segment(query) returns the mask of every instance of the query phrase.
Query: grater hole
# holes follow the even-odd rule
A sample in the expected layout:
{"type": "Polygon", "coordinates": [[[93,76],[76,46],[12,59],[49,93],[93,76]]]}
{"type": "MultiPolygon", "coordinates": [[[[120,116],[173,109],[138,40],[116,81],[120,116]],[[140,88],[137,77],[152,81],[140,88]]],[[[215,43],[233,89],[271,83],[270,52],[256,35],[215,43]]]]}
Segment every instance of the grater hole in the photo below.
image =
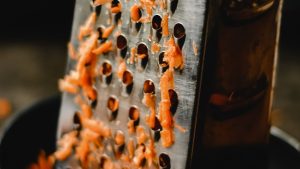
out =
{"type": "Polygon", "coordinates": [[[161,23],[162,19],[160,15],[154,15],[152,19],[152,28],[156,30],[162,29],[161,28],[161,23]]]}
{"type": "Polygon", "coordinates": [[[169,68],[169,64],[165,61],[164,60],[164,56],[165,52],[161,52],[159,55],[159,64],[161,69],[161,73],[163,73],[169,68]]]}
{"type": "Polygon", "coordinates": [[[104,165],[107,160],[108,159],[104,156],[103,155],[100,159],[99,167],[102,169],[104,168],[104,165]]]}
{"type": "Polygon", "coordinates": [[[116,26],[118,24],[120,19],[121,19],[122,15],[122,12],[118,12],[115,16],[114,19],[116,26]]]}
{"type": "Polygon", "coordinates": [[[149,58],[148,52],[148,48],[145,43],[140,43],[137,47],[137,53],[140,59],[140,65],[144,70],[146,66],[147,66],[149,58]]]}
{"type": "Polygon", "coordinates": [[[107,61],[105,61],[102,65],[102,71],[101,72],[102,74],[107,76],[111,74],[112,72],[112,65],[107,61]]]}
{"type": "Polygon", "coordinates": [[[171,167],[170,159],[169,155],[168,155],[164,153],[163,153],[159,155],[159,165],[164,169],[170,169],[171,167]]]}
{"type": "Polygon", "coordinates": [[[95,101],[97,101],[98,93],[97,94],[97,89],[94,87],[90,87],[92,88],[88,87],[84,89],[85,91],[85,93],[88,99],[91,103],[95,101]]]}
{"type": "Polygon", "coordinates": [[[146,147],[144,143],[140,143],[142,144],[138,144],[136,148],[137,151],[140,152],[137,156],[139,158],[135,158],[137,159],[136,161],[136,165],[140,167],[144,167],[145,166],[147,161],[144,155],[141,154],[144,154],[146,151],[146,147]]]}
{"type": "Polygon", "coordinates": [[[173,116],[176,112],[178,105],[179,102],[177,93],[173,89],[169,89],[168,91],[171,105],[170,110],[172,112],[173,116]]]}
{"type": "Polygon", "coordinates": [[[123,49],[127,47],[127,40],[125,36],[123,35],[119,35],[117,38],[117,48],[119,49],[123,49]]]}
{"type": "Polygon", "coordinates": [[[159,141],[161,137],[160,132],[159,130],[155,131],[154,132],[154,141],[157,142],[159,141]]]}
{"type": "Polygon", "coordinates": [[[115,135],[114,140],[116,145],[124,145],[125,143],[125,136],[123,131],[119,130],[115,133],[115,135]]]}
{"type": "Polygon", "coordinates": [[[170,9],[172,13],[173,14],[174,14],[177,8],[178,2],[178,0],[171,0],[170,3],[170,9]]]}
{"type": "Polygon", "coordinates": [[[147,161],[145,157],[141,160],[141,161],[139,166],[142,167],[144,167],[145,166],[147,161]]]}
{"type": "Polygon", "coordinates": [[[127,70],[123,73],[122,80],[123,86],[125,91],[123,91],[127,93],[125,94],[130,94],[132,92],[133,84],[133,74],[128,70],[127,70]]]}
{"type": "Polygon", "coordinates": [[[155,118],[155,123],[153,128],[152,129],[152,130],[157,131],[161,131],[162,129],[162,127],[160,122],[158,118],[156,116],[155,118]]]}
{"type": "Polygon", "coordinates": [[[122,8],[121,4],[119,0],[112,0],[111,5],[111,13],[117,14],[117,13],[121,12],[121,8],[122,8]]]}
{"type": "Polygon", "coordinates": [[[164,60],[164,56],[165,52],[161,52],[159,55],[159,64],[162,65],[166,63],[164,60]]]}
{"type": "Polygon", "coordinates": [[[182,49],[185,42],[186,37],[185,30],[184,26],[180,23],[176,23],[178,24],[175,24],[174,29],[174,33],[173,33],[174,35],[177,39],[177,43],[180,49],[182,49]]]}
{"type": "Polygon", "coordinates": [[[102,155],[100,158],[99,163],[99,167],[100,169],[104,169],[106,165],[106,164],[110,162],[110,158],[106,155],[102,155]]]}
{"type": "Polygon", "coordinates": [[[109,61],[105,61],[102,65],[100,69],[100,73],[102,74],[102,82],[103,82],[107,85],[109,85],[111,83],[112,79],[112,66],[110,62],[109,61]]]}
{"type": "Polygon", "coordinates": [[[93,99],[90,104],[91,104],[91,108],[94,109],[96,108],[98,102],[97,97],[94,101],[93,99]]]}
{"type": "Polygon", "coordinates": [[[137,126],[139,124],[140,116],[140,112],[136,106],[131,106],[129,110],[129,119],[134,121],[134,126],[137,126]]]}
{"type": "Polygon", "coordinates": [[[103,26],[99,26],[97,29],[97,30],[99,34],[99,38],[98,36],[99,39],[102,38],[103,33],[104,29],[103,26]]]}
{"type": "Polygon", "coordinates": [[[80,124],[81,123],[80,119],[79,114],[78,112],[75,112],[73,118],[73,123],[76,124],[80,124]]]}
{"type": "Polygon", "coordinates": [[[135,4],[131,7],[130,12],[130,17],[132,21],[137,22],[139,21],[142,16],[142,12],[140,8],[137,4],[135,4]]]}
{"type": "Polygon", "coordinates": [[[186,35],[183,36],[183,37],[177,40],[177,43],[180,49],[182,50],[184,43],[185,43],[186,35]]]}
{"type": "Polygon", "coordinates": [[[110,96],[107,102],[107,107],[109,111],[108,116],[109,116],[109,120],[115,120],[118,114],[119,103],[118,99],[114,96],[110,96]]]}
{"type": "Polygon", "coordinates": [[[112,0],[111,5],[111,7],[117,7],[119,4],[120,3],[119,0],[112,0]]]}
{"type": "Polygon", "coordinates": [[[152,19],[152,27],[155,31],[154,32],[155,37],[155,41],[159,42],[160,41],[162,36],[162,32],[161,25],[162,19],[160,15],[154,15],[152,19]]]}
{"type": "Polygon", "coordinates": [[[148,48],[145,43],[140,43],[137,48],[137,53],[141,55],[141,54],[148,55],[148,48]]]}
{"type": "Polygon", "coordinates": [[[118,55],[120,56],[124,59],[126,56],[128,47],[127,49],[127,39],[124,35],[120,35],[117,37],[117,41],[118,55]]]}
{"type": "Polygon", "coordinates": [[[141,149],[143,153],[144,152],[146,151],[146,147],[144,143],[140,143],[142,144],[137,145],[138,149],[141,149]]]}
{"type": "Polygon", "coordinates": [[[124,152],[125,148],[125,144],[124,144],[117,146],[117,158],[120,158],[121,154],[124,152]]]}
{"type": "Polygon", "coordinates": [[[80,117],[79,112],[75,112],[73,118],[73,120],[74,128],[79,131],[80,130],[82,129],[82,126],[80,117]]]}
{"type": "Polygon", "coordinates": [[[99,35],[98,40],[102,41],[101,42],[101,43],[105,42],[106,39],[103,38],[103,33],[105,29],[105,27],[103,26],[99,26],[97,29],[97,31],[99,35]]]}
{"type": "Polygon", "coordinates": [[[158,29],[160,30],[157,30],[155,34],[157,41],[158,42],[161,40],[162,36],[162,29],[158,29]]]}
{"type": "Polygon", "coordinates": [[[136,23],[135,24],[135,28],[137,32],[139,32],[142,26],[142,22],[138,22],[136,23]]]}
{"type": "Polygon", "coordinates": [[[100,16],[102,7],[102,5],[99,5],[95,7],[96,16],[100,16]]]}
{"type": "Polygon", "coordinates": [[[123,73],[123,77],[122,80],[123,84],[128,85],[132,84],[133,82],[133,77],[132,73],[128,70],[127,70],[123,73]]]}
{"type": "Polygon", "coordinates": [[[142,58],[141,62],[141,66],[144,70],[145,69],[147,65],[149,60],[149,56],[147,54],[144,58],[142,58]]]}
{"type": "Polygon", "coordinates": [[[183,37],[185,34],[185,30],[184,26],[180,23],[176,23],[174,26],[174,33],[173,33],[175,37],[179,39],[183,37]]]}
{"type": "Polygon", "coordinates": [[[148,93],[155,94],[155,86],[152,80],[147,80],[144,82],[144,86],[143,89],[144,93],[148,93]]]}

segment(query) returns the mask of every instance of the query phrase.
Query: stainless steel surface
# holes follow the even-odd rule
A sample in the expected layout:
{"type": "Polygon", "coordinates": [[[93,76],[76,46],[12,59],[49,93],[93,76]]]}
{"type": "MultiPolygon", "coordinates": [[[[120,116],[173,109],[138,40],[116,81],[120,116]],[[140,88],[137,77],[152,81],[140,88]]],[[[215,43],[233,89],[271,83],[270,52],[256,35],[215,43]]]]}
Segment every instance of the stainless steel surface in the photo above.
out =
{"type": "MultiPolygon", "coordinates": [[[[195,99],[196,84],[199,77],[198,70],[200,55],[195,55],[193,51],[193,43],[200,49],[204,20],[205,4],[205,0],[180,0],[177,9],[169,20],[169,31],[173,33],[173,26],[177,23],[182,23],[186,31],[186,39],[183,48],[185,66],[182,72],[176,71],[174,76],[175,82],[175,89],[179,97],[179,105],[176,113],[174,117],[177,124],[185,128],[187,132],[182,132],[175,128],[175,144],[170,148],[164,148],[160,142],[155,144],[158,155],[162,152],[166,153],[170,155],[172,168],[177,169],[181,169],[186,167],[191,130],[193,110],[195,99]]],[[[149,111],[141,102],[143,94],[142,87],[145,80],[150,79],[154,82],[156,90],[156,102],[160,102],[160,95],[159,84],[160,76],[158,64],[158,54],[151,54],[149,51],[149,62],[145,70],[140,70],[131,65],[127,65],[134,75],[134,85],[132,93],[128,98],[121,95],[121,84],[116,77],[117,64],[116,53],[112,51],[110,54],[101,56],[99,65],[105,60],[112,62],[114,74],[112,83],[109,87],[103,88],[97,79],[96,85],[98,92],[98,104],[95,113],[95,118],[100,119],[110,126],[112,129],[121,130],[127,134],[128,109],[132,105],[136,105],[141,111],[141,125],[148,128],[145,122],[145,116],[149,111]],[[106,116],[107,110],[106,105],[106,101],[111,94],[117,96],[120,102],[119,113],[116,122],[109,122],[106,116]]],[[[123,5],[122,22],[121,32],[126,36],[129,42],[129,47],[135,46],[140,42],[145,42],[150,52],[150,43],[148,38],[151,28],[151,23],[144,24],[141,31],[137,36],[133,34],[129,26],[130,24],[129,11],[131,4],[136,2],[131,1],[126,3],[121,1],[123,5]]],[[[74,113],[78,108],[73,102],[74,97],[66,92],[63,96],[63,100],[60,113],[58,137],[66,131],[72,129],[72,118],[74,113]]],[[[90,13],[90,3],[86,0],[77,0],[75,11],[75,16],[73,25],[72,42],[76,47],[78,43],[76,39],[79,26],[82,25],[90,13]]],[[[101,14],[96,25],[106,24],[107,18],[106,9],[102,8],[101,14]]],[[[73,68],[73,62],[69,61],[67,72],[73,68]]],[[[163,15],[156,8],[153,13],[163,15]]],[[[163,45],[163,39],[159,44],[163,45]]],[[[126,134],[128,139],[130,135],[126,134]]]]}

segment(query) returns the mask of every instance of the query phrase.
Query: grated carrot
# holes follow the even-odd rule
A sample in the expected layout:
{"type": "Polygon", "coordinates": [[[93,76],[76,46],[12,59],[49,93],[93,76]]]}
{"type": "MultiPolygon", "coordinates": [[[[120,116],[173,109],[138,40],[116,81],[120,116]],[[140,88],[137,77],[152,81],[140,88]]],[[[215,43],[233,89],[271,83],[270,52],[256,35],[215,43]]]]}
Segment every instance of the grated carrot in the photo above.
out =
{"type": "Polygon", "coordinates": [[[111,12],[115,14],[121,12],[122,10],[122,5],[120,1],[117,6],[111,7],[111,12]]]}
{"type": "Polygon", "coordinates": [[[8,100],[4,98],[0,98],[0,119],[3,119],[9,116],[11,112],[12,108],[11,104],[8,100]]]}
{"type": "Polygon", "coordinates": [[[71,59],[76,60],[78,59],[78,57],[75,49],[72,43],[70,41],[68,44],[68,54],[71,59]]]}
{"type": "Polygon", "coordinates": [[[161,23],[162,27],[162,33],[163,37],[165,37],[169,36],[169,32],[168,23],[169,21],[168,20],[169,14],[168,13],[164,13],[162,19],[161,23]]]}
{"type": "Polygon", "coordinates": [[[130,16],[132,21],[137,22],[138,22],[141,17],[140,13],[140,9],[139,5],[135,4],[130,8],[130,16]]]}
{"type": "Polygon", "coordinates": [[[192,41],[193,52],[195,56],[198,56],[199,49],[198,49],[196,44],[195,41],[192,41]]]}
{"type": "Polygon", "coordinates": [[[123,60],[119,65],[118,67],[118,71],[117,74],[119,79],[122,80],[124,72],[125,72],[127,68],[126,69],[126,64],[123,60]]]}
{"type": "Polygon", "coordinates": [[[154,54],[158,53],[160,51],[161,47],[159,43],[153,42],[151,46],[151,52],[154,54]]]}
{"type": "Polygon", "coordinates": [[[109,37],[112,33],[115,27],[114,25],[113,25],[109,27],[104,29],[103,31],[102,38],[104,38],[104,39],[109,37]]]}
{"type": "Polygon", "coordinates": [[[92,12],[86,21],[84,25],[80,27],[80,32],[79,30],[78,39],[81,41],[85,35],[86,36],[87,36],[91,34],[95,25],[96,21],[96,12],[92,12]]]}
{"type": "Polygon", "coordinates": [[[169,129],[163,129],[161,132],[162,145],[167,148],[173,145],[175,140],[175,137],[173,131],[169,129]]]}
{"type": "Polygon", "coordinates": [[[111,0],[95,0],[94,3],[95,6],[103,5],[107,3],[111,3],[113,1],[111,0]]]}
{"type": "Polygon", "coordinates": [[[179,47],[175,42],[173,35],[168,41],[167,44],[167,50],[165,51],[165,55],[164,59],[169,63],[170,69],[176,68],[183,69],[184,65],[184,60],[182,52],[179,47]]]}
{"type": "Polygon", "coordinates": [[[112,41],[108,41],[102,44],[97,48],[93,50],[93,53],[97,55],[102,55],[100,54],[106,53],[112,50],[112,41]]]}

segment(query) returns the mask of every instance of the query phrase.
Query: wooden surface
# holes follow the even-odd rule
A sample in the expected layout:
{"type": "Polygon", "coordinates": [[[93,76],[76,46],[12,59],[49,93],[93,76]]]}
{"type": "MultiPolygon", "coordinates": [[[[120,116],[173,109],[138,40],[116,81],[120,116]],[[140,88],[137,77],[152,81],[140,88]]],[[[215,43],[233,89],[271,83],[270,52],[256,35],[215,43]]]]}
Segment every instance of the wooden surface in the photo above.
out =
{"type": "Polygon", "coordinates": [[[207,104],[204,110],[206,116],[205,121],[204,134],[203,138],[205,147],[210,148],[239,145],[260,144],[267,143],[270,124],[269,119],[270,106],[272,105],[272,101],[274,77],[273,76],[276,69],[277,50],[278,24],[280,24],[280,18],[281,8],[280,1],[275,1],[274,5],[266,12],[262,15],[251,19],[252,20],[233,21],[224,14],[222,10],[218,11],[212,15],[209,25],[214,25],[209,28],[208,49],[206,56],[206,62],[207,66],[204,70],[204,85],[203,90],[208,90],[207,104]],[[216,94],[226,96],[227,100],[223,103],[211,103],[212,96],[216,94]],[[228,116],[222,120],[219,116],[228,116]],[[263,86],[260,79],[264,79],[263,86]],[[252,90],[254,87],[259,89],[252,90]],[[233,113],[237,115],[229,115],[233,113]],[[212,105],[216,107],[211,108],[212,105]]]}

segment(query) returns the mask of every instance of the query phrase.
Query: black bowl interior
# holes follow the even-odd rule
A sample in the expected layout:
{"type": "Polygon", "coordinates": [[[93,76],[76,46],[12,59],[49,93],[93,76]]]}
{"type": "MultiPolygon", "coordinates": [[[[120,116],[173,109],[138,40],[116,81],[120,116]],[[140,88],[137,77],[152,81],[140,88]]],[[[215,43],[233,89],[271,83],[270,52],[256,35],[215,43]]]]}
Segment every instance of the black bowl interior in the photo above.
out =
{"type": "Polygon", "coordinates": [[[10,123],[4,128],[4,132],[3,136],[1,140],[0,149],[0,169],[22,169],[27,167],[28,165],[36,160],[40,151],[43,150],[48,154],[55,150],[57,122],[60,104],[60,96],[55,96],[39,103],[34,105],[28,109],[15,115],[10,123]]]}

